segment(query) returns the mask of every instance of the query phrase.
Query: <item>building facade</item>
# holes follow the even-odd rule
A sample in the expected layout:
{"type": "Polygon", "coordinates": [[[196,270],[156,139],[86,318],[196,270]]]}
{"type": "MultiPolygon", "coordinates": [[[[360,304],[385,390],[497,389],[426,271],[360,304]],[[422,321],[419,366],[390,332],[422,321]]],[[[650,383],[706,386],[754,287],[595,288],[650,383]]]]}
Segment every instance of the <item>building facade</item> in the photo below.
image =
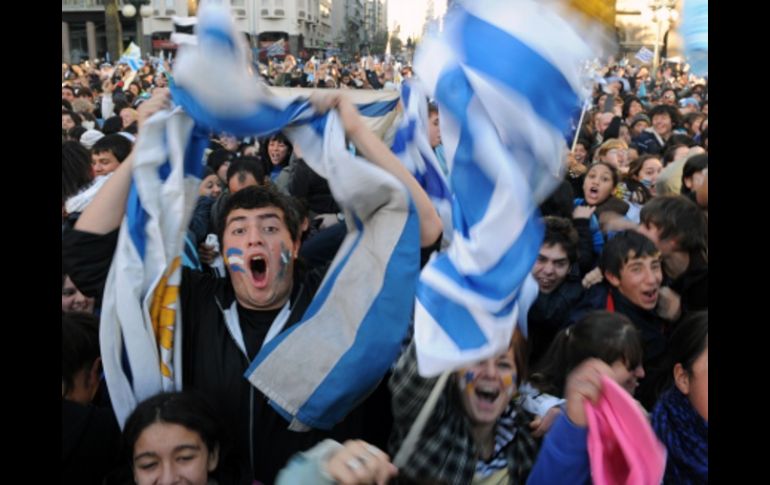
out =
{"type": "Polygon", "coordinates": [[[344,47],[350,50],[360,50],[366,38],[365,30],[365,4],[364,0],[333,0],[331,12],[332,22],[332,38],[335,45],[340,48],[344,47]]]}
{"type": "MultiPolygon", "coordinates": [[[[237,29],[247,34],[252,48],[264,47],[283,38],[286,50],[294,54],[309,53],[330,47],[333,41],[332,30],[332,18],[333,4],[346,4],[344,0],[229,0],[237,29]]],[[[107,52],[105,5],[112,0],[62,0],[62,62],[78,62],[85,59],[104,58],[107,52]]],[[[119,13],[124,49],[132,40],[142,48],[142,53],[156,55],[162,51],[173,51],[177,47],[169,40],[175,29],[173,18],[195,16],[198,9],[198,0],[144,0],[151,8],[151,15],[145,18],[138,13],[130,19],[119,13]],[[141,24],[142,38],[137,40],[137,19],[141,24]]],[[[360,15],[354,16],[363,24],[363,0],[352,0],[361,7],[350,9],[354,14],[360,10],[360,15]]],[[[120,10],[129,1],[119,0],[117,4],[120,10]]]]}

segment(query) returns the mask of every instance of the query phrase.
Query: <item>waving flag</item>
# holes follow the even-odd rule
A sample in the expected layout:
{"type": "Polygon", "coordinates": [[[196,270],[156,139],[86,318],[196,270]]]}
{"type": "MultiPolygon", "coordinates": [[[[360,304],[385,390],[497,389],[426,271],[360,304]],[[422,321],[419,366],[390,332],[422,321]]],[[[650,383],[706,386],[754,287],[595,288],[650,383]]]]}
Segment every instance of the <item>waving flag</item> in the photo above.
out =
{"type": "Polygon", "coordinates": [[[401,98],[404,108],[404,114],[392,145],[392,150],[412,174],[427,193],[440,216],[443,224],[443,239],[448,245],[452,237],[452,198],[448,183],[428,139],[428,122],[427,99],[419,84],[412,81],[408,81],[402,85],[401,98]]]}
{"type": "Polygon", "coordinates": [[[284,55],[285,53],[284,39],[280,39],[277,41],[272,43],[265,48],[269,57],[284,55]]]}
{"type": "Polygon", "coordinates": [[[442,36],[425,39],[416,55],[415,70],[439,104],[444,147],[452,165],[450,184],[454,197],[453,209],[454,235],[448,251],[434,258],[421,273],[416,305],[415,338],[420,375],[428,377],[492,356],[508,348],[517,317],[519,290],[535,260],[544,233],[536,213],[536,205],[548,196],[561,179],[563,158],[566,145],[564,139],[573,109],[581,104],[580,60],[589,58],[588,48],[567,22],[537,2],[522,0],[513,2],[487,1],[467,2],[449,13],[442,36]]]}
{"type": "Polygon", "coordinates": [[[195,128],[192,120],[178,110],[158,113],[148,120],[135,149],[133,180],[115,254],[105,287],[100,329],[100,342],[103,365],[113,407],[121,427],[138,403],[160,392],[181,389],[180,339],[181,335],[180,315],[178,311],[178,289],[181,275],[179,265],[184,237],[198,193],[203,152],[208,142],[208,134],[195,128]]]}
{"type": "Polygon", "coordinates": [[[239,42],[228,8],[206,3],[199,11],[198,46],[180,52],[175,69],[173,97],[195,121],[218,132],[225,131],[239,136],[262,135],[284,129],[290,139],[301,148],[311,168],[327,179],[334,198],[347,212],[348,233],[313,301],[301,320],[265,344],[244,376],[268,397],[272,406],[289,421],[291,429],[329,428],[339,421],[374,388],[397,356],[409,324],[419,268],[419,221],[405,187],[388,173],[346,151],[344,130],[335,111],[319,116],[303,96],[277,98],[249,73],[244,49],[239,42]]]}
{"type": "Polygon", "coordinates": [[[643,45],[635,55],[635,58],[645,63],[650,63],[653,61],[654,53],[645,47],[643,45]]]}
{"type": "Polygon", "coordinates": [[[692,73],[701,76],[708,75],[708,0],[686,0],[684,3],[682,23],[680,29],[684,41],[687,60],[690,64],[692,73]]]}
{"type": "Polygon", "coordinates": [[[118,63],[124,63],[128,65],[132,71],[137,71],[145,64],[141,59],[141,50],[135,43],[131,42],[129,46],[125,50],[118,63]]]}

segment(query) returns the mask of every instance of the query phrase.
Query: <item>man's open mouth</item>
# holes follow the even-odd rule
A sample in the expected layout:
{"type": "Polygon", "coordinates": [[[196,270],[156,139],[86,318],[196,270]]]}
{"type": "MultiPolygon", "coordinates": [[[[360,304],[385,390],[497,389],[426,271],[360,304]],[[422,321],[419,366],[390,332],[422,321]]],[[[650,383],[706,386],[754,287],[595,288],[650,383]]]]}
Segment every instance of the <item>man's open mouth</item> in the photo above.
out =
{"type": "Polygon", "coordinates": [[[251,275],[253,280],[257,285],[261,285],[266,282],[266,278],[267,266],[266,261],[263,256],[254,256],[250,261],[250,265],[251,275]]]}

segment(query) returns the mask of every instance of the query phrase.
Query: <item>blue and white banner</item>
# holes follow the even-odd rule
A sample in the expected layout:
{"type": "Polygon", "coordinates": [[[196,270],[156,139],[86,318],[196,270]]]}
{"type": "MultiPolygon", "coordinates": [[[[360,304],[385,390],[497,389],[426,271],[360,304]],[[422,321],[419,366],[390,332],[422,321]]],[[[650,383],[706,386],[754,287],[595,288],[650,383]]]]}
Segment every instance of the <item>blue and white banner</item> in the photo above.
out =
{"type": "Polygon", "coordinates": [[[566,145],[564,139],[574,107],[580,106],[585,94],[581,88],[580,63],[591,56],[586,45],[568,23],[544,6],[531,0],[466,2],[449,13],[442,36],[425,38],[416,55],[415,70],[439,105],[442,138],[451,167],[450,184],[454,197],[453,213],[454,235],[448,251],[433,258],[421,275],[417,296],[415,334],[418,362],[421,376],[433,376],[498,354],[508,347],[517,320],[519,291],[534,262],[544,234],[535,206],[549,196],[561,179],[566,145]]]}
{"type": "Polygon", "coordinates": [[[684,3],[682,20],[680,32],[684,41],[687,60],[691,67],[691,72],[696,75],[700,76],[704,76],[708,75],[708,0],[686,0],[684,3]]]}
{"type": "Polygon", "coordinates": [[[141,49],[132,41],[129,46],[125,49],[118,63],[124,63],[128,65],[132,71],[138,71],[144,64],[141,58],[141,49]]]}
{"type": "Polygon", "coordinates": [[[645,47],[644,46],[635,54],[635,58],[642,62],[646,63],[650,63],[653,61],[654,53],[645,47]]]}
{"type": "Polygon", "coordinates": [[[128,65],[131,70],[135,72],[142,68],[145,62],[140,59],[136,58],[130,58],[122,57],[119,59],[119,63],[123,63],[128,65]]]}
{"type": "Polygon", "coordinates": [[[452,238],[452,197],[447,178],[444,174],[428,139],[428,122],[427,98],[418,82],[408,81],[401,86],[401,100],[404,107],[404,113],[392,144],[392,150],[412,174],[428,195],[441,218],[443,225],[443,238],[447,246],[452,238]]]}
{"type": "Polygon", "coordinates": [[[178,292],[181,277],[180,260],[184,237],[198,194],[203,153],[208,141],[207,133],[194,128],[194,122],[179,110],[160,112],[148,119],[135,148],[132,184],[115,254],[105,287],[100,328],[101,355],[112,404],[121,427],[138,403],[160,392],[181,389],[181,331],[178,292]]]}
{"type": "Polygon", "coordinates": [[[373,389],[396,358],[409,325],[419,269],[419,221],[406,189],[396,178],[363,159],[352,155],[345,149],[345,133],[335,110],[319,116],[305,97],[273,97],[266,86],[249,73],[247,57],[227,8],[206,3],[199,10],[196,47],[180,51],[175,68],[175,83],[172,89],[173,98],[197,122],[216,131],[242,136],[262,135],[283,129],[294,144],[298,145],[311,168],[327,179],[334,198],[347,213],[348,233],[313,301],[300,322],[286,329],[264,346],[244,376],[268,397],[272,406],[291,422],[291,429],[329,428],[339,421],[373,389]]]}
{"type": "MultiPolygon", "coordinates": [[[[362,90],[347,90],[345,94],[356,106],[365,124],[387,145],[392,145],[400,121],[405,117],[400,105],[399,92],[391,90],[362,90]]],[[[327,90],[311,88],[267,86],[268,91],[276,98],[295,98],[306,99],[316,92],[322,93],[327,90]]]]}

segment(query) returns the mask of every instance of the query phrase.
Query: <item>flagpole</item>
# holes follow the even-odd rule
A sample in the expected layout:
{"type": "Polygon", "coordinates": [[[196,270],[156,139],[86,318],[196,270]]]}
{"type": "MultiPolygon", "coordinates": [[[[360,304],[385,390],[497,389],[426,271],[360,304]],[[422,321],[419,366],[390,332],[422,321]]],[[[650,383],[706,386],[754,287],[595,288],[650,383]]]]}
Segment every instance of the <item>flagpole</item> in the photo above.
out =
{"type": "Polygon", "coordinates": [[[577,127],[576,131],[571,148],[571,151],[574,152],[580,135],[581,129],[585,114],[587,110],[588,104],[584,102],[579,121],[577,127]]]}
{"type": "Polygon", "coordinates": [[[444,388],[451,371],[445,371],[437,380],[429,396],[409,431],[392,463],[398,468],[403,467],[410,456],[412,456],[418,440],[427,422],[435,407],[437,400],[444,388]]]}

